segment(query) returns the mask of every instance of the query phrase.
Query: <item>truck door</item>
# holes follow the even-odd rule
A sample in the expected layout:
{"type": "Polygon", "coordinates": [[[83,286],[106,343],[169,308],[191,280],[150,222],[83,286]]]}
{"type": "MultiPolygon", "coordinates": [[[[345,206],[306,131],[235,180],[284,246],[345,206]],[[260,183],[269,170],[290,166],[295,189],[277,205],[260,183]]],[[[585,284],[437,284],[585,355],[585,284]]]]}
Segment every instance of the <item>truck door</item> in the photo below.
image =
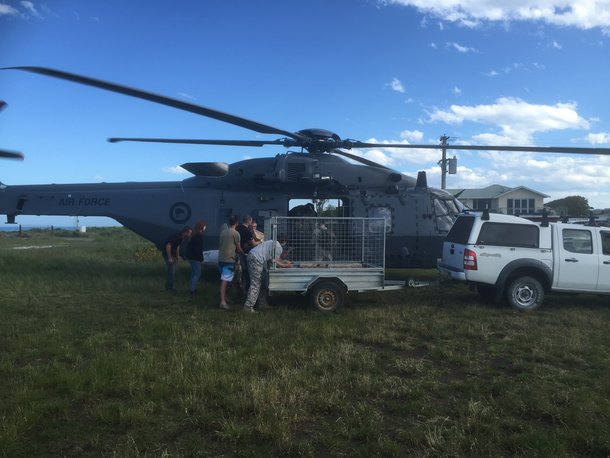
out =
{"type": "Polygon", "coordinates": [[[559,243],[557,265],[558,271],[556,280],[558,289],[565,290],[595,291],[597,288],[600,258],[594,249],[594,242],[592,230],[583,228],[573,229],[562,228],[559,243]]]}
{"type": "Polygon", "coordinates": [[[598,291],[610,292],[610,230],[600,230],[599,234],[600,254],[598,282],[598,291]]]}

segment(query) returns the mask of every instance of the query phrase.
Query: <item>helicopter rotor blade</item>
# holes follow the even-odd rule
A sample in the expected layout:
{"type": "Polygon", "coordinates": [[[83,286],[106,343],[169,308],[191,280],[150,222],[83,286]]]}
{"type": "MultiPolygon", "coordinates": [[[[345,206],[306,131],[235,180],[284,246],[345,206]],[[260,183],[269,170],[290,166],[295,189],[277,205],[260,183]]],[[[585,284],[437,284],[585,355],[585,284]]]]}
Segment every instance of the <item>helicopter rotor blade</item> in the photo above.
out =
{"type": "Polygon", "coordinates": [[[22,160],[24,159],[24,155],[22,153],[18,152],[11,151],[5,150],[0,150],[0,157],[3,158],[13,159],[22,160]]]}
{"type": "Polygon", "coordinates": [[[342,147],[359,149],[364,148],[398,148],[421,149],[434,149],[438,150],[442,149],[453,150],[495,151],[522,152],[556,153],[572,154],[610,155],[610,148],[568,147],[547,147],[525,146],[495,146],[491,145],[487,146],[479,145],[455,145],[401,144],[368,143],[349,140],[344,140],[342,147]]]}
{"type": "Polygon", "coordinates": [[[260,133],[281,135],[298,140],[304,140],[303,136],[241,117],[222,112],[214,109],[190,103],[138,89],[109,82],[49,68],[32,66],[3,67],[2,70],[20,70],[71,81],[77,83],[91,86],[110,91],[146,100],[204,116],[241,127],[260,133]]]}
{"type": "Polygon", "coordinates": [[[269,141],[231,140],[219,140],[197,139],[179,139],[157,138],[135,138],[113,137],[108,139],[109,143],[126,142],[136,142],[159,143],[188,144],[211,145],[239,146],[260,147],[267,145],[281,145],[286,146],[292,142],[292,140],[284,139],[269,141]]]}
{"type": "Polygon", "coordinates": [[[359,156],[337,149],[333,150],[334,153],[351,159],[355,161],[369,166],[391,170],[393,170],[385,166],[375,162],[359,156]]]}

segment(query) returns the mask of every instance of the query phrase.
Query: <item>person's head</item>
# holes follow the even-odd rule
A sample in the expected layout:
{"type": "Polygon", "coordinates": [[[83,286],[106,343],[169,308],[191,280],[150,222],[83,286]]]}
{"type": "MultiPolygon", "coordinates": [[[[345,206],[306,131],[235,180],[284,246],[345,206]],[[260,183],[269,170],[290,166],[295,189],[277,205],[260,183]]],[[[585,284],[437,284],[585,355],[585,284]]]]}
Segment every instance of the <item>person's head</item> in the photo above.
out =
{"type": "Polygon", "coordinates": [[[192,230],[190,226],[185,226],[181,231],[181,235],[183,239],[189,238],[192,234],[192,230]]]}
{"type": "Polygon", "coordinates": [[[277,240],[282,246],[285,246],[287,244],[288,240],[288,238],[286,234],[279,234],[277,240]]]}
{"type": "Polygon", "coordinates": [[[195,225],[195,232],[198,233],[205,231],[207,224],[207,222],[203,220],[199,220],[195,225]]]}
{"type": "Polygon", "coordinates": [[[252,219],[250,226],[253,229],[257,229],[257,224],[256,220],[252,219]]]}
{"type": "Polygon", "coordinates": [[[245,215],[242,220],[244,225],[250,227],[252,222],[252,217],[249,215],[245,215]]]}
{"type": "Polygon", "coordinates": [[[229,225],[230,227],[234,227],[238,224],[239,220],[238,216],[236,215],[231,215],[229,219],[229,225]]]}

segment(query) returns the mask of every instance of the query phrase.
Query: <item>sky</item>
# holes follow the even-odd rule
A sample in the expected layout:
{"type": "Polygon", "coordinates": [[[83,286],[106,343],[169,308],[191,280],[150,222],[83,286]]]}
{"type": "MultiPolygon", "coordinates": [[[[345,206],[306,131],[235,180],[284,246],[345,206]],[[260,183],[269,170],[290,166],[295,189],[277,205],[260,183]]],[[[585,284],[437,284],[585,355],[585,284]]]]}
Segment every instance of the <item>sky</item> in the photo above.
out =
{"type": "MultiPolygon", "coordinates": [[[[440,135],[449,135],[451,144],[610,147],[610,104],[607,97],[610,78],[610,0],[309,0],[262,0],[94,1],[70,0],[36,1],[0,0],[0,67],[45,66],[134,87],[223,111],[289,131],[315,127],[331,130],[342,137],[381,144],[377,149],[350,151],[410,175],[426,170],[429,186],[440,187],[439,151],[382,148],[383,143],[438,144],[440,135]]],[[[25,161],[0,160],[0,181],[6,184],[68,183],[181,180],[191,176],[179,164],[200,161],[234,162],[248,158],[273,156],[286,150],[271,145],[262,148],[106,142],[107,137],[152,137],[272,140],[276,138],[158,104],[60,80],[13,70],[0,70],[0,98],[9,104],[0,114],[0,149],[24,152],[25,161]]],[[[610,156],[495,152],[450,152],[458,158],[457,174],[447,176],[447,188],[481,188],[494,184],[524,186],[549,195],[545,202],[572,195],[582,195],[593,208],[610,208],[610,156]]],[[[42,218],[20,217],[18,222],[49,221],[42,218]]]]}

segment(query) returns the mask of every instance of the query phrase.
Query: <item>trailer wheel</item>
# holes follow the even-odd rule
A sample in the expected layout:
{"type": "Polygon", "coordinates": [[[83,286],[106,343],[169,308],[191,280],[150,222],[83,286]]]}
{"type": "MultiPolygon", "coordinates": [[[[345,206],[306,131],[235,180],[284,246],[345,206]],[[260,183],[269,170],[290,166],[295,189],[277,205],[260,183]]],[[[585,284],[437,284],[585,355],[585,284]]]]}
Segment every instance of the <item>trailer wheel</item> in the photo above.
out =
{"type": "Polygon", "coordinates": [[[538,280],[529,276],[517,277],[508,287],[506,292],[508,301],[511,306],[521,311],[528,311],[536,309],[542,304],[544,297],[544,289],[538,280]]]}
{"type": "Polygon", "coordinates": [[[310,290],[310,296],[311,304],[320,311],[327,312],[331,312],[335,311],[343,305],[345,293],[344,288],[336,282],[331,280],[317,282],[310,290]]]}

